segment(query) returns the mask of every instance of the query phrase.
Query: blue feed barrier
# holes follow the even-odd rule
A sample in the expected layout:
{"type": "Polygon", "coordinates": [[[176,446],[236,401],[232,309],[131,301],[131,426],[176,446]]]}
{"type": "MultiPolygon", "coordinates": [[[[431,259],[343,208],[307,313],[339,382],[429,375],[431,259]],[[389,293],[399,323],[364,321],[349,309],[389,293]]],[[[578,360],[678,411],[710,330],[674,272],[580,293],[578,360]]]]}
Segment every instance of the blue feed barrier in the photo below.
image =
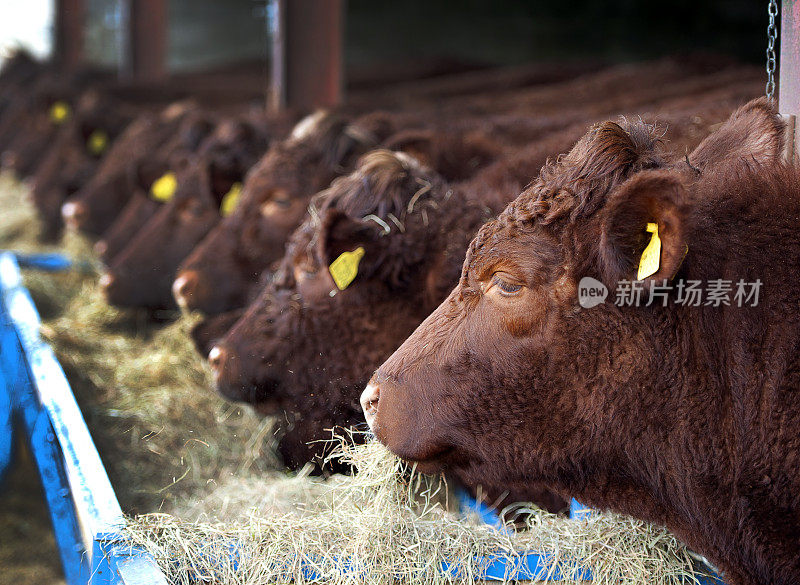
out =
{"type": "MultiPolygon", "coordinates": [[[[167,581],[153,558],[124,544],[118,531],[125,524],[122,511],[67,380],[52,350],[39,336],[40,319],[28,292],[22,285],[20,266],[52,271],[69,269],[74,265],[59,254],[27,255],[0,252],[0,482],[11,465],[16,429],[27,440],[42,482],[67,583],[71,585],[166,585],[167,581]]],[[[548,552],[520,554],[510,559],[490,556],[478,558],[479,578],[493,582],[512,575],[518,580],[562,580],[564,575],[547,573],[548,552]]],[[[478,513],[485,522],[499,527],[501,523],[495,511],[461,493],[461,510],[478,513]]],[[[461,575],[462,565],[455,560],[441,564],[442,572],[455,578],[461,575]]],[[[570,516],[579,520],[592,512],[573,500],[570,516]]],[[[591,572],[578,564],[571,575],[591,581],[591,572]]],[[[697,578],[701,585],[723,585],[721,580],[714,576],[697,578]]],[[[343,559],[342,571],[353,572],[352,564],[343,559]]],[[[317,575],[310,565],[305,578],[312,579],[317,575]]]]}

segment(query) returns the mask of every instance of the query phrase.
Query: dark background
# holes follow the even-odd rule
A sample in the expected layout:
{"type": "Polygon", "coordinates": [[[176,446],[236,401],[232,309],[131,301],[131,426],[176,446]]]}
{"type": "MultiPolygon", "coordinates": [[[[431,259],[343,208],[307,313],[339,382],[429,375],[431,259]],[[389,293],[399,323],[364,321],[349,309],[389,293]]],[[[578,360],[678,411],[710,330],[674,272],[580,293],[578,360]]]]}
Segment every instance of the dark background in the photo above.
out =
{"type": "Polygon", "coordinates": [[[347,11],[346,53],[349,65],[356,66],[414,58],[446,57],[458,61],[492,64],[512,64],[537,60],[567,60],[590,57],[613,61],[629,61],[700,50],[724,53],[753,63],[765,59],[767,18],[767,0],[727,0],[723,1],[679,0],[660,2],[649,0],[574,0],[569,2],[532,0],[349,0],[347,11]]]}
{"type": "MultiPolygon", "coordinates": [[[[674,0],[666,3],[649,0],[458,0],[348,0],[344,50],[349,73],[394,64],[443,62],[457,69],[540,61],[568,61],[586,58],[614,62],[641,60],[671,54],[704,51],[726,54],[753,63],[765,61],[767,17],[767,0],[674,0]]],[[[174,71],[196,69],[238,61],[267,60],[271,49],[266,27],[266,0],[169,0],[169,68],[174,71]]],[[[86,52],[91,62],[115,65],[119,58],[119,4],[110,0],[87,0],[86,52]]]]}

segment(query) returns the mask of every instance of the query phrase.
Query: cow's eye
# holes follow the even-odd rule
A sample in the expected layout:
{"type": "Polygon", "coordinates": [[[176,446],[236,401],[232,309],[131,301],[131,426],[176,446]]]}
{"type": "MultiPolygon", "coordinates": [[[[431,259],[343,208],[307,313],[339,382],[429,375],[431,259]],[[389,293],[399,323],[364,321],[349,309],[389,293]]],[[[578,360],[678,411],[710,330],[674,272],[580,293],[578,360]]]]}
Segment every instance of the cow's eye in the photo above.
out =
{"type": "Polygon", "coordinates": [[[288,197],[286,198],[277,198],[272,200],[273,203],[279,207],[285,209],[290,207],[292,202],[291,201],[288,197]]]}
{"type": "Polygon", "coordinates": [[[522,285],[511,282],[501,273],[495,273],[492,277],[493,284],[496,285],[502,294],[509,296],[517,294],[523,287],[522,285]]]}

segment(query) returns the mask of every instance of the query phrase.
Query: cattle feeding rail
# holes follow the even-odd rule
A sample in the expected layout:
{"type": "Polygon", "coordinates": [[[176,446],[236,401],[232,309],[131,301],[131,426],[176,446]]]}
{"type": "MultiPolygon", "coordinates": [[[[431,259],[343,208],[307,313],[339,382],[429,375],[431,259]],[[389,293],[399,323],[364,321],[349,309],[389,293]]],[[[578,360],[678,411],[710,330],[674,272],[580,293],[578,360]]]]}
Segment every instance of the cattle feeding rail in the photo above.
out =
{"type": "MultiPolygon", "coordinates": [[[[168,581],[151,556],[126,544],[121,532],[125,524],[125,517],[66,377],[51,348],[40,336],[40,318],[30,295],[23,285],[20,267],[51,271],[67,270],[75,266],[60,254],[28,255],[0,252],[0,482],[12,464],[16,438],[24,436],[39,474],[66,580],[69,585],[166,585],[168,581]]],[[[562,581],[565,575],[548,569],[548,552],[521,552],[509,557],[506,553],[477,558],[478,578],[487,581],[502,581],[513,575],[514,580],[562,581]]],[[[500,527],[499,518],[492,509],[461,494],[461,512],[477,514],[485,522],[500,527]]],[[[440,570],[456,579],[462,574],[462,564],[456,559],[441,562],[440,570]]],[[[570,515],[576,520],[592,512],[573,500],[570,515]]],[[[366,569],[342,559],[341,570],[348,573],[359,572],[366,578],[366,569]]],[[[590,569],[576,565],[570,576],[592,581],[590,569]]],[[[699,585],[724,585],[718,577],[697,574],[699,585]]],[[[303,569],[306,580],[322,579],[310,565],[303,569]]],[[[206,580],[198,574],[197,583],[206,580]]],[[[235,559],[235,546],[230,551],[235,559]]]]}

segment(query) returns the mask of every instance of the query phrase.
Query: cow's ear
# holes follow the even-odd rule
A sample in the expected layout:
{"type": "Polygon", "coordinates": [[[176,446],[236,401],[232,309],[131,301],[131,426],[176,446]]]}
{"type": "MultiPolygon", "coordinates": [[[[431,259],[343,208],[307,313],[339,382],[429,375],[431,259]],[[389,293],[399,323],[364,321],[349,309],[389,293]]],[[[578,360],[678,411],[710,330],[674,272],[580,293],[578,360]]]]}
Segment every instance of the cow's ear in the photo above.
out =
{"type": "Polygon", "coordinates": [[[687,250],[686,234],[689,203],[689,195],[681,180],[679,173],[661,170],[640,172],[611,193],[601,216],[599,262],[603,280],[612,288],[621,280],[659,280],[672,278],[680,267],[687,250]]]}
{"type": "Polygon", "coordinates": [[[712,134],[702,141],[689,157],[690,164],[699,169],[722,162],[740,160],[754,161],[760,164],[774,163],[782,158],[785,142],[785,124],[771,101],[764,96],[749,102],[736,111],[712,134]]]}
{"type": "Polygon", "coordinates": [[[338,209],[328,209],[323,212],[320,218],[320,235],[318,242],[320,258],[328,268],[344,255],[357,255],[356,274],[367,275],[373,274],[381,262],[384,255],[384,248],[381,234],[383,229],[377,224],[369,220],[354,219],[338,209]]]}
{"type": "Polygon", "coordinates": [[[129,179],[131,184],[135,185],[146,193],[150,193],[151,185],[167,171],[167,166],[162,162],[149,159],[143,159],[141,160],[132,162],[129,167],[129,179]]]}

